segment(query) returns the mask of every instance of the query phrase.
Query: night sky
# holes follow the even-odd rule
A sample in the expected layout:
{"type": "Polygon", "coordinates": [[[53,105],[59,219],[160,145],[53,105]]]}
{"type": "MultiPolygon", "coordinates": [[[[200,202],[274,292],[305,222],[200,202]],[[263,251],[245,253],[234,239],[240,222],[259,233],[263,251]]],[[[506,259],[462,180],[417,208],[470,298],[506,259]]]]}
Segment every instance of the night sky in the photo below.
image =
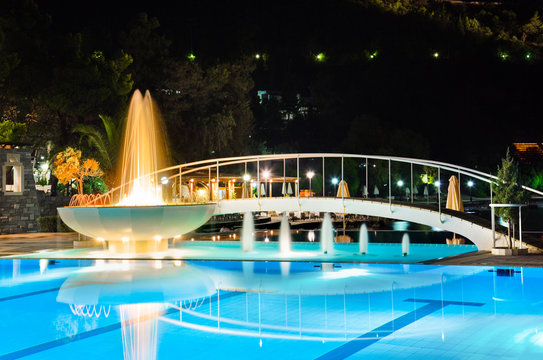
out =
{"type": "MultiPolygon", "coordinates": [[[[315,129],[309,138],[299,140],[296,151],[344,151],[375,153],[374,149],[409,156],[418,156],[475,166],[491,168],[513,141],[539,141],[542,128],[542,68],[538,53],[534,51],[530,61],[522,60],[528,50],[495,40],[483,40],[458,30],[456,26],[446,26],[438,21],[412,14],[400,15],[361,5],[365,1],[177,1],[100,1],[86,2],[64,1],[36,1],[41,10],[51,15],[53,28],[65,32],[81,32],[92,34],[94,47],[115,52],[117,34],[127,28],[131,18],[141,12],[157,17],[161,24],[160,32],[171,41],[169,55],[180,59],[193,52],[202,66],[261,53],[267,55],[266,62],[258,63],[253,75],[255,96],[256,90],[273,90],[285,95],[300,94],[313,100],[318,113],[314,119],[306,119],[305,126],[315,129]],[[383,143],[394,140],[395,146],[378,146],[372,143],[372,124],[363,119],[373,119],[383,126],[385,134],[399,129],[400,135],[378,139],[383,143]],[[425,150],[409,151],[416,147],[408,143],[402,148],[401,144],[415,135],[424,140],[425,150]],[[359,148],[352,138],[348,146],[343,143],[341,131],[360,137],[359,148]],[[324,52],[328,58],[324,64],[317,64],[313,57],[319,52],[324,52]],[[503,48],[510,57],[505,61],[498,56],[503,48]],[[377,58],[369,62],[367,54],[376,51],[377,58]]],[[[516,2],[508,2],[507,6],[516,11],[519,24],[526,22],[541,2],[525,2],[523,8],[516,2]]],[[[281,151],[280,134],[266,143],[275,144],[271,151],[281,151]]],[[[469,16],[476,16],[481,10],[467,7],[465,13],[469,16]]]]}

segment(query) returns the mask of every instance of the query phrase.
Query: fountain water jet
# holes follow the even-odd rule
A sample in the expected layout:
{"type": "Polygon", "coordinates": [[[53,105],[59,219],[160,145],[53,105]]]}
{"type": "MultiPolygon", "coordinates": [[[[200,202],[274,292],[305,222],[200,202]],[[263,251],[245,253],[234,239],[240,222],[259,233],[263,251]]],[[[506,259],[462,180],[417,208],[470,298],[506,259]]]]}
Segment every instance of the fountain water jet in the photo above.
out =
{"type": "Polygon", "coordinates": [[[410,245],[410,239],[408,234],[406,233],[404,233],[402,239],[402,252],[403,256],[405,256],[409,255],[410,245]]]}
{"type": "Polygon", "coordinates": [[[121,199],[118,205],[159,205],[163,204],[161,189],[157,171],[165,165],[165,144],[161,134],[162,123],[150,94],[147,90],[144,98],[138,89],[133,94],[130,104],[123,141],[121,171],[121,199]]]}
{"type": "Polygon", "coordinates": [[[286,254],[290,252],[291,250],[291,239],[290,228],[288,218],[286,215],[283,215],[280,226],[279,238],[279,242],[280,254],[286,254]]]}
{"type": "Polygon", "coordinates": [[[241,237],[242,249],[245,252],[249,252],[254,250],[254,233],[255,229],[254,224],[252,213],[248,212],[244,214],[241,237]]]}
{"type": "Polygon", "coordinates": [[[334,231],[329,213],[326,213],[323,220],[321,230],[321,236],[320,240],[321,244],[321,249],[324,254],[333,254],[334,250],[334,245],[333,247],[334,239],[334,235],[333,231],[334,231]]]}
{"type": "Polygon", "coordinates": [[[368,252],[368,248],[369,236],[367,227],[365,223],[364,222],[361,226],[359,234],[359,250],[360,254],[367,254],[368,252]]]}

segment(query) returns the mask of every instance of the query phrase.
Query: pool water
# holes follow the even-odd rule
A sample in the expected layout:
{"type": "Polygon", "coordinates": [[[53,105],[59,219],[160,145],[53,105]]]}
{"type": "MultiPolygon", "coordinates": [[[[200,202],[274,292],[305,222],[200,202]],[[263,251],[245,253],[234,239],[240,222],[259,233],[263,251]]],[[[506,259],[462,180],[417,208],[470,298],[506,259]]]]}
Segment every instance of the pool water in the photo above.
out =
{"type": "Polygon", "coordinates": [[[543,357],[543,291],[543,269],[391,264],[359,264],[345,263],[134,260],[58,260],[0,259],[0,359],[167,359],[253,358],[266,359],[288,358],[305,359],[439,358],[444,359],[536,359],[543,357]]]}

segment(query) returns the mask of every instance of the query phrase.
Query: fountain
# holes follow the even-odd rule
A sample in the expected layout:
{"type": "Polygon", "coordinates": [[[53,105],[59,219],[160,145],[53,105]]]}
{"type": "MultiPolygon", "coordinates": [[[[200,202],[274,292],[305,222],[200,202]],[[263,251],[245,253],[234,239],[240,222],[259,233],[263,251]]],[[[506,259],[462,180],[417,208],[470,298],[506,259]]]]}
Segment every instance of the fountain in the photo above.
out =
{"type": "Polygon", "coordinates": [[[279,242],[280,254],[284,255],[290,253],[291,249],[291,239],[290,228],[288,218],[286,215],[283,215],[280,226],[279,238],[279,242]]]}
{"type": "Polygon", "coordinates": [[[321,244],[321,249],[324,254],[333,254],[334,250],[334,245],[333,247],[334,239],[334,235],[333,231],[334,231],[329,213],[326,213],[323,220],[321,230],[321,236],[320,240],[321,244]]]}
{"type": "Polygon", "coordinates": [[[244,214],[242,229],[241,241],[242,245],[242,250],[245,252],[249,252],[254,250],[254,222],[253,218],[252,213],[248,212],[244,214]]]}
{"type": "Polygon", "coordinates": [[[402,252],[403,256],[405,256],[409,255],[410,243],[409,235],[406,233],[404,233],[402,239],[402,252]]]}
{"type": "Polygon", "coordinates": [[[364,222],[361,226],[359,234],[359,253],[363,255],[368,253],[368,246],[369,236],[367,227],[365,223],[364,222]]]}
{"type": "Polygon", "coordinates": [[[164,143],[158,134],[162,133],[155,107],[148,90],[143,97],[137,89],[133,95],[128,114],[121,157],[122,161],[121,178],[123,184],[103,196],[99,200],[112,199],[115,194],[118,199],[113,205],[100,205],[106,201],[97,201],[83,206],[58,208],[59,215],[70,228],[84,235],[100,241],[108,241],[108,249],[112,252],[130,253],[164,251],[168,246],[168,238],[172,238],[191,231],[199,227],[209,220],[215,211],[216,203],[182,205],[167,205],[162,198],[162,185],[158,179],[158,168],[164,165],[164,143]]]}

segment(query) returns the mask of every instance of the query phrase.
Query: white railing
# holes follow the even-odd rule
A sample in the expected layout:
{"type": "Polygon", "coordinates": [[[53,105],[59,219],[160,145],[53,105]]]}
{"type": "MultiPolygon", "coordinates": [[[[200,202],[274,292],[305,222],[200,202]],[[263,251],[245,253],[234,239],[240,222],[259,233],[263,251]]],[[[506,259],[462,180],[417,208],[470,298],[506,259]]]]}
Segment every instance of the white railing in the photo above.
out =
{"type": "MultiPolygon", "coordinates": [[[[159,178],[163,178],[163,189],[170,193],[164,196],[166,204],[183,204],[188,203],[216,201],[220,200],[219,191],[221,181],[226,188],[227,180],[221,180],[221,168],[243,164],[245,169],[239,175],[228,173],[228,178],[234,177],[241,179],[237,183],[249,182],[243,179],[243,175],[247,174],[249,164],[256,168],[256,174],[249,180],[257,185],[256,197],[261,197],[261,184],[270,182],[261,175],[261,164],[282,161],[282,176],[279,176],[283,183],[294,182],[295,186],[294,196],[299,197],[301,176],[300,161],[308,159],[322,159],[322,171],[311,169],[317,174],[322,175],[322,195],[326,195],[326,160],[335,159],[341,159],[341,174],[337,176],[339,181],[344,181],[345,159],[359,159],[364,161],[365,175],[362,184],[366,186],[366,197],[370,188],[369,176],[372,171],[369,165],[369,161],[377,161],[386,162],[388,166],[388,200],[392,204],[393,190],[392,180],[393,172],[392,167],[393,163],[407,164],[410,168],[409,193],[410,201],[414,202],[415,171],[413,166],[432,168],[437,169],[437,181],[441,182],[441,178],[444,172],[455,174],[459,179],[463,176],[489,184],[490,203],[493,201],[493,187],[498,185],[496,176],[476,170],[448,163],[414,158],[372,155],[323,153],[302,153],[298,154],[282,154],[243,156],[203,160],[169,167],[145,176],[157,174],[159,178]],[[193,188],[188,193],[183,189],[190,186],[198,186],[191,177],[207,170],[207,180],[200,175],[199,183],[206,195],[202,197],[195,196],[193,188]],[[288,172],[287,160],[296,160],[296,169],[295,176],[287,177],[287,173],[294,174],[292,164],[288,172]]],[[[121,186],[119,186],[89,202],[84,206],[110,206],[116,204],[122,197],[121,186]]],[[[437,185],[436,190],[438,208],[441,213],[441,185],[437,185]]],[[[528,187],[522,186],[526,190],[536,195],[543,195],[543,192],[528,187]]]]}

